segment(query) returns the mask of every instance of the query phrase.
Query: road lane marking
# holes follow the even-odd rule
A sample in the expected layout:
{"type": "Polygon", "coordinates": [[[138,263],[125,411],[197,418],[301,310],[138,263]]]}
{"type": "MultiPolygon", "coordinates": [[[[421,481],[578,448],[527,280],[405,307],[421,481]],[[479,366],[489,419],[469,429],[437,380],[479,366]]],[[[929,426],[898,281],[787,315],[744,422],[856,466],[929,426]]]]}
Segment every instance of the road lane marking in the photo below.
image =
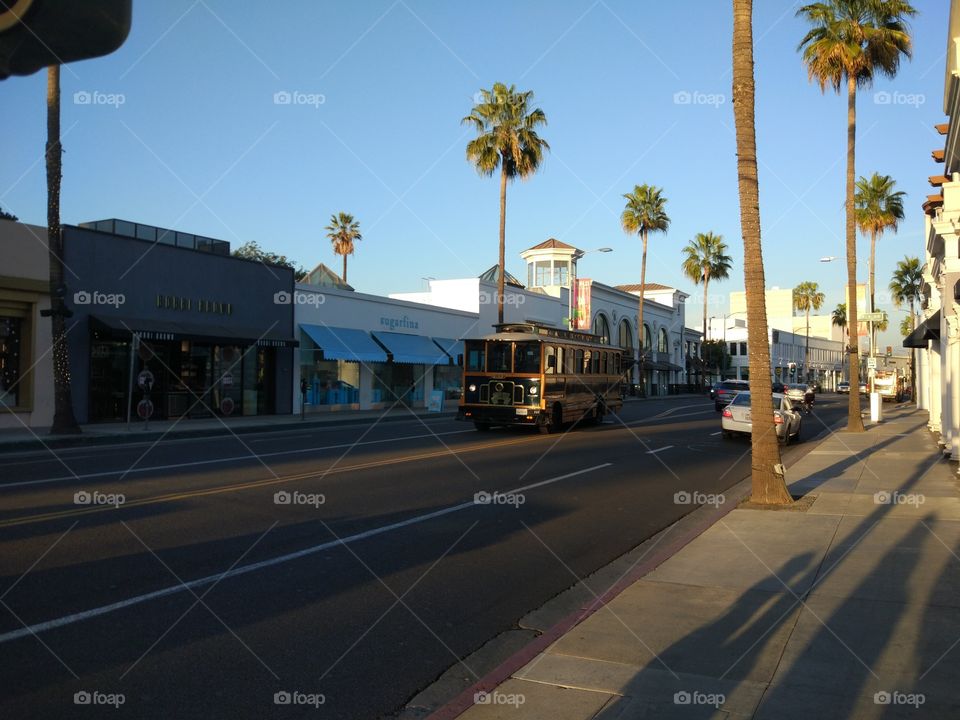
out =
{"type": "Polygon", "coordinates": [[[440,433],[398,437],[352,443],[348,443],[308,448],[259,453],[179,463],[139,467],[125,470],[115,470],[18,482],[0,484],[0,489],[46,484],[58,482],[85,480],[116,475],[127,475],[138,473],[176,469],[244,460],[253,461],[264,458],[347,448],[412,440],[457,434],[476,433],[474,429],[465,429],[440,433]]]}
{"type": "Polygon", "coordinates": [[[126,508],[177,501],[202,496],[219,494],[292,482],[363,470],[422,460],[457,456],[464,453],[523,444],[546,440],[540,434],[516,440],[485,443],[456,449],[444,449],[403,457],[332,467],[325,470],[317,470],[291,475],[242,482],[132,500],[128,499],[120,506],[106,505],[90,506],[17,517],[0,521],[0,528],[4,528],[65,517],[69,517],[121,510],[126,508]]]}
{"type": "Polygon", "coordinates": [[[670,446],[665,446],[654,450],[650,450],[645,453],[646,454],[655,454],[660,452],[666,450],[670,449],[674,447],[673,445],[668,445],[670,446]]]}
{"type": "MultiPolygon", "coordinates": [[[[320,544],[269,559],[235,567],[230,570],[164,588],[120,601],[24,627],[0,635],[0,644],[79,622],[149,601],[167,596],[298,559],[342,545],[346,545],[466,509],[473,508],[497,507],[493,505],[479,505],[472,500],[466,502],[320,544]]],[[[507,491],[503,494],[515,494],[606,468],[613,464],[608,462],[558,476],[507,491]]]]}
{"type": "Polygon", "coordinates": [[[711,435],[712,436],[720,435],[722,431],[717,431],[709,434],[711,435]]]}

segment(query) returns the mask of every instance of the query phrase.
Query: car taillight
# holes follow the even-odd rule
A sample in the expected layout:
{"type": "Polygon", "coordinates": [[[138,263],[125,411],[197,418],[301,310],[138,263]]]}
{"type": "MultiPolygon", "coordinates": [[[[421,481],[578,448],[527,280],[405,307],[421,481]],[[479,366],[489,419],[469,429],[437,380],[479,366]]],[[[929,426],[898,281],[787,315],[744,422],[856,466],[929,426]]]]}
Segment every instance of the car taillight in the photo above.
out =
{"type": "Polygon", "coordinates": [[[732,412],[728,407],[723,409],[722,416],[728,418],[732,418],[732,412]]]}
{"type": "Polygon", "coordinates": [[[777,424],[783,424],[783,419],[782,415],[777,412],[775,412],[774,417],[774,423],[777,424]]]}

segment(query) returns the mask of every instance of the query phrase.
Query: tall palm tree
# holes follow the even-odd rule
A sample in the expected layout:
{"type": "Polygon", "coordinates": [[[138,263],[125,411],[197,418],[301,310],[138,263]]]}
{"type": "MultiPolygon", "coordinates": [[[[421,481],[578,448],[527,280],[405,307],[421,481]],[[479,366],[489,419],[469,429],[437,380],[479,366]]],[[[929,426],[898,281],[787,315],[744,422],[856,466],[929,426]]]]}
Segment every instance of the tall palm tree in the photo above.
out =
{"type": "Polygon", "coordinates": [[[506,194],[507,182],[516,178],[527,179],[536,173],[542,161],[544,150],[549,150],[549,144],[537,134],[537,127],[547,124],[546,114],[539,108],[530,108],[534,95],[532,91],[517,91],[514,85],[508,86],[498,82],[490,90],[480,89],[480,100],[460,123],[473,126],[478,135],[466,145],[466,156],[482,176],[492,176],[500,168],[500,206],[498,280],[498,323],[504,323],[505,240],[506,194]]]}
{"type": "Polygon", "coordinates": [[[806,314],[806,339],[804,361],[804,370],[809,380],[809,343],[810,327],[809,323],[810,311],[820,309],[825,299],[824,293],[820,291],[817,282],[805,281],[797,285],[793,290],[793,308],[806,314]]]}
{"type": "Polygon", "coordinates": [[[744,277],[747,302],[749,366],[751,370],[751,414],[754,420],[751,442],[752,459],[751,464],[752,501],[764,504],[790,504],[792,499],[787,489],[782,472],[778,472],[781,460],[773,418],[771,366],[765,300],[765,280],[762,256],[755,122],[755,88],[752,25],[752,0],[733,0],[732,83],[740,215],[744,249],[744,277]]]}
{"type": "MultiPolygon", "coordinates": [[[[869,260],[869,280],[870,312],[875,312],[875,270],[876,242],[888,228],[896,232],[899,221],[904,218],[903,203],[904,192],[894,190],[895,182],[890,176],[882,176],[875,172],[870,178],[861,176],[856,183],[855,198],[856,219],[857,225],[862,233],[869,233],[871,242],[869,260]]],[[[879,328],[871,325],[870,345],[872,354],[876,354],[876,335],[879,328]]]]}
{"type": "MultiPolygon", "coordinates": [[[[914,311],[914,304],[920,305],[923,283],[923,269],[917,257],[905,256],[903,260],[898,262],[889,285],[893,301],[898,308],[905,302],[909,305],[909,312],[908,319],[910,329],[904,335],[916,329],[916,321],[917,317],[914,311]]],[[[916,388],[915,349],[911,348],[911,388],[916,388]]]]}
{"type": "Polygon", "coordinates": [[[642,242],[641,277],[638,308],[638,331],[641,367],[641,394],[645,395],[644,371],[642,363],[644,359],[645,347],[644,304],[645,276],[649,232],[665,232],[669,229],[670,219],[664,210],[667,200],[662,194],[662,189],[645,184],[635,186],[633,192],[622,195],[627,201],[621,216],[621,224],[624,231],[631,234],[638,233],[642,242]]]}
{"type": "Polygon", "coordinates": [[[726,254],[728,247],[723,241],[723,237],[710,232],[698,234],[683,248],[684,258],[682,265],[682,269],[686,277],[698,285],[702,282],[704,286],[703,313],[703,338],[707,337],[708,286],[711,279],[728,279],[733,258],[726,254]]]}
{"type": "Polygon", "coordinates": [[[359,224],[352,215],[344,212],[340,212],[331,216],[330,224],[323,229],[327,231],[327,236],[331,241],[335,254],[343,256],[343,268],[342,279],[345,284],[347,283],[347,256],[353,254],[355,249],[355,243],[362,240],[359,224]]]}
{"type": "MultiPolygon", "coordinates": [[[[906,20],[917,12],[906,0],[825,0],[801,7],[796,14],[805,18],[812,26],[799,45],[810,79],[818,84],[823,93],[829,85],[838,94],[845,82],[847,91],[847,127],[846,226],[845,230],[848,296],[847,301],[850,327],[857,327],[856,291],[856,231],[854,199],[856,119],[856,93],[858,87],[869,86],[876,74],[892,77],[896,74],[902,56],[910,56],[912,43],[906,20]]],[[[850,393],[847,430],[857,432],[863,432],[859,394],[850,393]]],[[[851,385],[859,385],[858,348],[851,335],[849,344],[851,385]]]]}
{"type": "Polygon", "coordinates": [[[46,313],[51,317],[54,394],[54,415],[50,434],[78,433],[80,429],[73,411],[68,348],[66,334],[66,318],[72,314],[65,304],[63,253],[63,241],[60,220],[60,196],[62,173],[62,148],[60,136],[60,65],[48,66],[47,83],[47,137],[45,151],[47,190],[47,210],[49,278],[51,309],[46,313]]]}

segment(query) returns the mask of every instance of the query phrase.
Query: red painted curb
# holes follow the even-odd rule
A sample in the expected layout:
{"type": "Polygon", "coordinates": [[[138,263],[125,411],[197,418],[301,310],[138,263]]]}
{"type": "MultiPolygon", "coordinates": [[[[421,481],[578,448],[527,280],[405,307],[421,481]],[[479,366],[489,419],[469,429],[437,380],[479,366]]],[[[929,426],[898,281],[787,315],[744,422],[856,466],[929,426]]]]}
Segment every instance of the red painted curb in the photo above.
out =
{"type": "Polygon", "coordinates": [[[425,720],[454,720],[475,704],[474,700],[476,693],[492,691],[549,646],[581,622],[606,605],[635,582],[669,559],[706,530],[735,509],[750,492],[740,495],[736,502],[729,503],[730,507],[716,510],[707,515],[704,520],[678,539],[638,565],[602,594],[574,612],[565,617],[527,645],[519,650],[452,700],[429,715],[425,720]]]}

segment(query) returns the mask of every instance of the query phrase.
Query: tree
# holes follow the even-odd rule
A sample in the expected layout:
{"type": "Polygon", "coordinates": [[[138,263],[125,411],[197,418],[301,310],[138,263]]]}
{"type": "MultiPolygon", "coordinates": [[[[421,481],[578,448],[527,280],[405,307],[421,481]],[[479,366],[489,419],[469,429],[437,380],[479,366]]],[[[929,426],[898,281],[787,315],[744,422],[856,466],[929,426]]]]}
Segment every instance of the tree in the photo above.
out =
{"type": "Polygon", "coordinates": [[[846,303],[839,303],[832,313],[832,325],[843,329],[845,336],[848,332],[847,327],[847,320],[846,303]]]}
{"type": "Polygon", "coordinates": [[[820,291],[817,282],[803,281],[793,289],[793,308],[806,314],[806,337],[804,361],[804,369],[809,380],[809,344],[810,328],[809,319],[811,310],[820,310],[826,296],[820,291]]]}
{"type": "Polygon", "coordinates": [[[342,279],[345,284],[347,283],[347,256],[353,254],[355,249],[355,243],[363,239],[359,229],[359,222],[355,220],[353,216],[347,213],[340,212],[331,216],[330,224],[324,228],[327,232],[327,236],[332,242],[334,253],[343,257],[343,268],[342,279]]]}
{"type": "MultiPolygon", "coordinates": [[[[908,315],[902,319],[900,326],[900,332],[902,337],[906,338],[915,329],[912,317],[908,315]]],[[[911,356],[912,354],[912,348],[911,350],[911,356]]]]}
{"type": "MultiPolygon", "coordinates": [[[[870,85],[875,75],[895,76],[902,56],[910,56],[912,42],[907,29],[906,18],[916,14],[915,10],[906,0],[825,0],[799,8],[797,14],[808,21],[811,27],[799,45],[810,80],[818,84],[823,93],[829,85],[838,94],[845,81],[847,92],[847,154],[845,210],[846,218],[845,237],[846,247],[849,327],[857,327],[856,289],[856,230],[854,196],[856,121],[856,88],[870,85]]],[[[863,432],[859,395],[850,392],[847,430],[855,432],[863,432]]],[[[851,385],[857,387],[859,383],[858,347],[851,332],[849,342],[851,385]]]]}
{"type": "Polygon", "coordinates": [[[752,25],[752,0],[733,0],[732,67],[733,71],[732,92],[735,128],[740,218],[744,249],[744,271],[748,324],[748,349],[751,389],[751,414],[754,419],[751,437],[751,500],[763,504],[790,504],[792,500],[785,483],[773,417],[771,365],[765,302],[765,280],[762,254],[755,121],[755,88],[752,25]]]}
{"type": "Polygon", "coordinates": [[[232,252],[232,256],[245,259],[292,269],[296,280],[302,279],[307,273],[305,269],[293,260],[287,258],[287,256],[268,251],[260,247],[256,241],[248,241],[232,252]]]}
{"type": "Polygon", "coordinates": [[[707,337],[708,284],[711,279],[728,279],[733,258],[726,254],[728,248],[721,235],[715,235],[711,232],[697,234],[683,249],[685,256],[682,265],[682,269],[686,277],[698,285],[702,282],[704,287],[703,312],[703,338],[707,337]]]}
{"type": "Polygon", "coordinates": [[[498,279],[498,323],[504,323],[505,240],[506,194],[507,183],[517,178],[527,179],[536,173],[542,161],[544,150],[549,150],[549,144],[537,134],[537,127],[547,124],[546,114],[539,108],[530,109],[534,96],[532,91],[518,92],[514,85],[508,86],[498,82],[490,90],[480,89],[480,100],[460,123],[472,126],[478,135],[466,145],[466,156],[480,175],[489,177],[500,169],[500,205],[498,279]]]}
{"type": "Polygon", "coordinates": [[[54,434],[79,433],[80,429],[73,411],[68,347],[66,333],[66,318],[72,314],[64,301],[66,290],[64,286],[63,240],[60,222],[60,197],[62,174],[62,148],[60,134],[60,65],[53,65],[48,68],[47,83],[47,139],[45,147],[47,190],[47,209],[49,276],[51,307],[48,313],[51,319],[54,396],[54,416],[50,432],[54,434]]]}
{"type": "Polygon", "coordinates": [[[6,211],[0,206],[0,220],[9,220],[14,222],[18,221],[18,217],[13,214],[6,211]]]}
{"type": "MultiPolygon", "coordinates": [[[[857,180],[855,195],[856,223],[861,232],[869,234],[871,242],[869,260],[869,280],[870,312],[875,312],[875,270],[876,242],[888,228],[896,232],[899,221],[904,218],[903,203],[904,192],[894,190],[895,182],[890,176],[882,176],[875,172],[869,179],[862,176],[857,180]]],[[[872,354],[876,355],[876,332],[881,329],[876,325],[871,325],[870,345],[872,354]]]]}
{"type": "Polygon", "coordinates": [[[646,185],[636,185],[633,191],[623,195],[627,202],[621,216],[621,224],[624,231],[629,234],[638,233],[642,242],[641,277],[639,295],[638,323],[640,342],[640,379],[641,395],[645,395],[646,390],[643,363],[645,357],[644,326],[644,306],[645,274],[649,232],[666,232],[671,221],[665,211],[666,199],[662,195],[662,189],[646,185]]]}
{"type": "MultiPolygon", "coordinates": [[[[906,302],[909,307],[909,314],[907,318],[909,330],[903,334],[903,324],[901,328],[902,334],[906,336],[916,328],[916,316],[914,308],[915,303],[919,306],[922,301],[923,273],[919,258],[907,256],[898,262],[889,286],[894,304],[899,308],[906,302]]],[[[911,348],[911,388],[916,388],[915,349],[911,348]]]]}

